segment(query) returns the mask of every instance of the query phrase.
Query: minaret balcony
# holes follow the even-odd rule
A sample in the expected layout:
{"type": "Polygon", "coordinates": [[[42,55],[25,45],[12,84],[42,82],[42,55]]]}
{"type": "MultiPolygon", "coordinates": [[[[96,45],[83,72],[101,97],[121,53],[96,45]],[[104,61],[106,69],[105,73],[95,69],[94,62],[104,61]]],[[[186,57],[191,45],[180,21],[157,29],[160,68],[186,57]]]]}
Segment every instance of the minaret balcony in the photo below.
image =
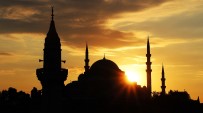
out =
{"type": "Polygon", "coordinates": [[[153,63],[151,62],[146,62],[146,65],[151,65],[153,63]]]}
{"type": "Polygon", "coordinates": [[[43,81],[46,77],[47,81],[49,79],[56,79],[54,80],[59,79],[65,81],[67,78],[68,73],[68,69],[66,69],[62,68],[60,71],[53,73],[49,73],[45,72],[44,68],[40,68],[36,70],[36,75],[37,73],[38,80],[43,81]]]}
{"type": "Polygon", "coordinates": [[[151,57],[151,54],[147,53],[146,56],[147,57],[151,57]]]}
{"type": "Polygon", "coordinates": [[[164,88],[165,90],[166,86],[161,86],[162,90],[164,88]]]}

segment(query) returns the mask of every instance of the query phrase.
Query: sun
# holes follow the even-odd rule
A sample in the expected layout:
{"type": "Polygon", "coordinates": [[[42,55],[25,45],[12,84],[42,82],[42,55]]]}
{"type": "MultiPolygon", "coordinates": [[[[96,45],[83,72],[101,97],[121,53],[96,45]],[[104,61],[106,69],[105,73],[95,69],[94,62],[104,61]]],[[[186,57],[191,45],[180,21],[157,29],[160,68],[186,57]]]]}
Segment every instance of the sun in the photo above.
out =
{"type": "Polygon", "coordinates": [[[125,74],[126,76],[128,81],[132,83],[137,82],[139,82],[139,74],[137,72],[133,71],[126,71],[125,74]]]}

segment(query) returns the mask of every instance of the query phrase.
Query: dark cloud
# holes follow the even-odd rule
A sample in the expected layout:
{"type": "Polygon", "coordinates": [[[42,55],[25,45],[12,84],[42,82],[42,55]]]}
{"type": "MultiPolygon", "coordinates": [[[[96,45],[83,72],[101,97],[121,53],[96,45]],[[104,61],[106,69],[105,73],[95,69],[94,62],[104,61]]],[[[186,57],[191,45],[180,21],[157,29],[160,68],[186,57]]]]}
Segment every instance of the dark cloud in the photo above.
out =
{"type": "Polygon", "coordinates": [[[14,54],[4,52],[0,52],[0,56],[12,56],[14,54]]]}
{"type": "Polygon", "coordinates": [[[33,0],[35,1],[31,0],[15,0],[3,1],[1,0],[0,2],[0,6],[3,7],[11,7],[16,6],[31,7],[35,6],[44,5],[42,4],[46,2],[42,0],[33,0]]]}
{"type": "Polygon", "coordinates": [[[0,1],[0,6],[1,8],[0,15],[2,18],[0,20],[0,29],[1,27],[0,33],[46,33],[48,29],[49,25],[50,17],[50,12],[49,7],[50,9],[51,4],[54,4],[55,10],[55,19],[57,30],[65,44],[79,47],[83,42],[87,41],[95,46],[112,47],[116,47],[129,45],[143,42],[139,40],[131,41],[125,41],[129,38],[133,38],[138,39],[131,33],[126,33],[119,31],[113,30],[105,27],[105,24],[108,19],[115,18],[119,18],[119,14],[130,12],[135,12],[147,9],[161,4],[170,0],[59,0],[56,2],[52,1],[40,0],[10,0],[8,1],[0,1]],[[29,14],[34,11],[36,13],[29,14]],[[15,9],[8,9],[13,7],[15,9]],[[22,9],[24,12],[20,12],[22,9]]]}
{"type": "Polygon", "coordinates": [[[34,21],[30,22],[26,22],[22,20],[18,20],[6,19],[0,19],[0,28],[3,28],[1,29],[0,29],[0,33],[8,33],[6,34],[11,33],[39,33],[48,29],[47,26],[44,25],[40,26],[41,22],[42,23],[44,22],[34,21]]]}
{"type": "MultiPolygon", "coordinates": [[[[130,40],[129,37],[133,37],[135,36],[131,33],[124,33],[119,31],[108,29],[100,29],[96,28],[94,29],[92,28],[94,32],[89,33],[81,33],[80,35],[76,35],[72,34],[71,38],[63,38],[65,42],[64,43],[71,46],[75,46],[79,47],[85,43],[86,41],[91,45],[97,47],[107,47],[111,48],[118,47],[122,45],[123,46],[128,46],[132,45],[134,46],[143,44],[143,40],[139,39],[134,40],[130,40]],[[77,46],[76,44],[77,41],[77,46]]],[[[68,36],[68,33],[67,35],[64,36],[68,36]]]]}

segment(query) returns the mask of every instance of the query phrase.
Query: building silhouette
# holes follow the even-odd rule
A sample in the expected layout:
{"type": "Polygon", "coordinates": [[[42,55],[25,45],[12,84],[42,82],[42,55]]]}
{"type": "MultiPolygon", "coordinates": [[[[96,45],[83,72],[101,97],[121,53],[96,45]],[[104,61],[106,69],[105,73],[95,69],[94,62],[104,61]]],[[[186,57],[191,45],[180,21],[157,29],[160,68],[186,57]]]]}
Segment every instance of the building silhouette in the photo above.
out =
{"type": "Polygon", "coordinates": [[[62,63],[61,56],[61,50],[62,52],[61,46],[60,39],[57,32],[56,31],[54,20],[54,11],[52,6],[52,9],[51,20],[49,30],[45,39],[44,48],[44,53],[43,60],[39,60],[39,62],[43,61],[43,68],[40,68],[36,70],[37,77],[38,79],[41,83],[42,87],[42,91],[43,101],[45,108],[56,108],[54,107],[56,104],[60,104],[63,100],[65,88],[65,86],[64,82],[67,78],[68,70],[61,67],[61,61],[62,63]]]}
{"type": "Polygon", "coordinates": [[[151,71],[152,73],[151,65],[152,63],[150,59],[151,58],[150,47],[149,37],[148,36],[147,45],[147,55],[146,53],[147,61],[146,63],[147,67],[146,71],[147,75],[147,84],[148,96],[151,97],[152,90],[151,87],[152,87],[151,84],[152,86],[151,79],[151,71]]]}
{"type": "Polygon", "coordinates": [[[162,63],[162,76],[161,80],[162,86],[161,85],[162,92],[161,90],[161,95],[165,95],[166,93],[165,88],[166,90],[165,81],[166,80],[165,77],[164,67],[162,63]]]}
{"type": "MultiPolygon", "coordinates": [[[[153,93],[152,97],[152,82],[151,71],[152,73],[151,64],[151,57],[149,37],[148,36],[147,43],[147,49],[146,58],[147,56],[146,66],[147,86],[142,87],[136,83],[132,84],[127,84],[125,72],[120,69],[116,63],[111,60],[107,59],[105,56],[101,59],[95,62],[89,67],[89,55],[88,44],[86,43],[84,63],[84,72],[78,76],[78,80],[72,82],[64,86],[64,82],[67,78],[68,70],[61,67],[61,62],[66,62],[61,60],[61,46],[60,39],[56,30],[54,21],[53,6],[52,8],[51,21],[49,30],[45,39],[44,50],[44,56],[43,60],[38,60],[43,62],[43,68],[36,69],[36,72],[38,79],[41,83],[42,87],[42,107],[43,112],[56,112],[63,113],[63,109],[64,110],[68,109],[69,112],[76,113],[142,113],[164,113],[162,112],[169,113],[177,112],[180,113],[191,113],[191,111],[196,110],[197,113],[201,113],[199,96],[197,100],[191,100],[188,92],[170,91],[167,95],[165,89],[166,87],[165,82],[165,78],[164,67],[162,64],[161,93],[153,93]],[[187,107],[183,109],[182,107],[187,107]]],[[[38,94],[36,89],[33,89],[33,94],[37,95],[38,94]]],[[[33,95],[33,99],[34,98],[38,97],[33,95]]]]}
{"type": "Polygon", "coordinates": [[[7,90],[3,90],[0,94],[0,113],[53,113],[51,112],[59,113],[203,113],[203,105],[200,101],[199,96],[196,101],[191,99],[189,94],[185,91],[170,90],[167,94],[165,90],[166,87],[165,82],[166,78],[165,77],[164,67],[162,64],[161,92],[152,92],[151,71],[152,73],[150,57],[151,59],[149,36],[147,42],[147,55],[146,53],[147,60],[146,64],[147,86],[142,87],[136,83],[130,84],[126,83],[126,77],[125,72],[120,69],[116,63],[109,59],[104,56],[102,59],[98,60],[89,67],[89,55],[88,44],[86,43],[85,53],[84,58],[84,72],[78,76],[78,80],[74,81],[65,85],[64,82],[66,80],[68,73],[68,69],[61,68],[61,63],[66,61],[61,60],[61,46],[60,39],[56,30],[54,21],[53,6],[52,8],[51,21],[50,25],[49,30],[45,39],[44,48],[44,53],[43,60],[39,60],[39,62],[43,62],[43,67],[36,70],[37,77],[40,82],[42,86],[42,90],[38,90],[35,86],[31,91],[31,95],[24,93],[26,92],[20,91],[18,92],[16,89],[11,87],[7,90]]]}
{"type": "Polygon", "coordinates": [[[85,57],[85,61],[84,59],[85,63],[85,67],[84,65],[85,72],[83,73],[87,74],[89,70],[89,66],[90,68],[89,63],[89,57],[88,44],[86,42],[86,46],[85,57]]]}

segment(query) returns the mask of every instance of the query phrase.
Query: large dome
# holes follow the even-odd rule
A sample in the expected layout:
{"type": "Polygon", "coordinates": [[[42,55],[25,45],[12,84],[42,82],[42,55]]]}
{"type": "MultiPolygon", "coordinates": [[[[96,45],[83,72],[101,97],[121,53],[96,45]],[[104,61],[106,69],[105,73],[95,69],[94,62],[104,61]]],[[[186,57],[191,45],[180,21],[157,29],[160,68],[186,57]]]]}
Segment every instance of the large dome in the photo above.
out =
{"type": "Polygon", "coordinates": [[[89,73],[81,74],[78,79],[83,80],[87,80],[89,84],[90,83],[95,82],[92,84],[96,84],[99,85],[97,84],[103,85],[103,83],[107,84],[111,84],[113,83],[114,85],[116,80],[118,83],[118,79],[120,79],[124,74],[124,72],[120,70],[118,66],[112,61],[104,58],[100,60],[99,60],[94,63],[93,64],[90,68],[88,72],[89,73]]]}
{"type": "Polygon", "coordinates": [[[117,70],[121,70],[119,68],[113,61],[103,58],[103,59],[97,61],[91,66],[90,70],[93,71],[98,71],[111,70],[115,70],[113,71],[117,70]]]}

